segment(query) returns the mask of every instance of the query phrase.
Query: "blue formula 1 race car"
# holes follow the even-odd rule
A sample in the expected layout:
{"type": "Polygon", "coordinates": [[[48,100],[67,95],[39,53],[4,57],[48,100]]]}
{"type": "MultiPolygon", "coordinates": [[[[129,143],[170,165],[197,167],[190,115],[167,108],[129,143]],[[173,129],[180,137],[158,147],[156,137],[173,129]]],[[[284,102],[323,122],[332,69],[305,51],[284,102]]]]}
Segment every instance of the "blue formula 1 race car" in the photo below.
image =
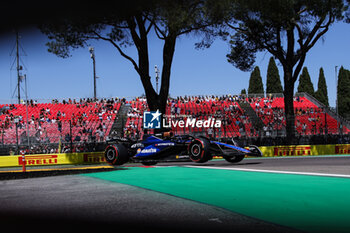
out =
{"type": "Polygon", "coordinates": [[[130,161],[142,163],[144,165],[154,165],[159,162],[163,161],[172,156],[176,156],[189,159],[194,162],[199,163],[203,163],[209,161],[215,156],[222,156],[227,162],[236,163],[242,161],[246,155],[261,157],[262,153],[257,146],[248,146],[247,149],[240,147],[232,140],[225,143],[217,141],[213,141],[203,136],[196,137],[189,135],[178,135],[174,136],[171,132],[164,132],[164,133],[152,135],[140,141],[133,141],[129,139],[122,138],[111,140],[105,151],[105,158],[108,163],[112,165],[122,165],[130,161]]]}

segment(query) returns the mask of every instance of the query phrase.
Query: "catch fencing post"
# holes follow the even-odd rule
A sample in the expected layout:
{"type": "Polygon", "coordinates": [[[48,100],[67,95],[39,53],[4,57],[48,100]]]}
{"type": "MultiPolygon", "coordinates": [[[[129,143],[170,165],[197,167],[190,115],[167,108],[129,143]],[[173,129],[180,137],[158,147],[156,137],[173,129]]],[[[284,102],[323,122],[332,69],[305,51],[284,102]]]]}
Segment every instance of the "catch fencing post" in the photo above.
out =
{"type": "Polygon", "coordinates": [[[73,153],[73,142],[72,127],[72,123],[70,119],[69,121],[70,135],[70,152],[73,153]]]}
{"type": "Polygon", "coordinates": [[[22,150],[20,152],[22,156],[22,172],[26,172],[26,165],[25,156],[25,152],[26,151],[22,150]]]}

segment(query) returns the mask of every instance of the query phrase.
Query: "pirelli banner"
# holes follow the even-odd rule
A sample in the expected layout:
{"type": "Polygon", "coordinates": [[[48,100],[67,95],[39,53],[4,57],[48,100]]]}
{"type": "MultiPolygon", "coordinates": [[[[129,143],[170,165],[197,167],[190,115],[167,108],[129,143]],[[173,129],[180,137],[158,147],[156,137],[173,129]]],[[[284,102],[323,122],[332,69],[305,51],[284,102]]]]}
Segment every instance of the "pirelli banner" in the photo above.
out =
{"type": "MultiPolygon", "coordinates": [[[[105,162],[104,156],[104,152],[89,152],[87,153],[75,153],[53,154],[49,154],[27,155],[25,156],[25,160],[26,166],[54,165],[77,164],[87,164],[100,163],[105,162]]],[[[0,156],[0,167],[8,167],[21,166],[23,165],[22,156],[0,156]]]]}
{"type": "Polygon", "coordinates": [[[350,144],[339,144],[335,145],[304,145],[282,146],[277,146],[259,147],[259,148],[262,152],[264,157],[285,156],[304,156],[327,155],[335,155],[350,154],[350,144]]]}
{"type": "MultiPolygon", "coordinates": [[[[338,144],[336,145],[304,145],[282,146],[277,146],[259,147],[262,152],[264,157],[285,156],[304,156],[327,155],[335,155],[350,154],[350,144],[338,144]]],[[[54,165],[77,164],[88,164],[105,163],[104,154],[103,152],[90,152],[88,153],[77,153],[55,154],[49,154],[27,155],[25,156],[26,160],[26,166],[37,166],[54,165]]],[[[22,156],[0,156],[0,167],[14,167],[23,165],[22,156]]]]}

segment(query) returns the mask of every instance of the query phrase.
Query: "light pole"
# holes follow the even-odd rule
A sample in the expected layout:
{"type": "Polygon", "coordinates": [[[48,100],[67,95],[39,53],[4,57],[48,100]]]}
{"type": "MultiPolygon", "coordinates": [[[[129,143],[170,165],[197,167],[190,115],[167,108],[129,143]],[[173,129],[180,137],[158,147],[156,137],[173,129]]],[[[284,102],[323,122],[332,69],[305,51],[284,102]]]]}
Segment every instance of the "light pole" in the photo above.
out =
{"type": "Polygon", "coordinates": [[[159,74],[159,70],[157,66],[158,65],[155,65],[155,69],[156,79],[156,91],[158,95],[159,93],[158,92],[158,88],[159,74]]]}
{"type": "Polygon", "coordinates": [[[91,59],[92,57],[93,63],[93,74],[94,90],[94,100],[96,100],[96,75],[95,62],[95,58],[94,49],[93,47],[89,47],[90,55],[91,59]]]}
{"type": "Polygon", "coordinates": [[[18,100],[18,104],[22,103],[21,102],[20,88],[20,84],[22,79],[20,78],[22,77],[20,73],[21,70],[23,70],[23,68],[20,64],[20,60],[19,47],[19,35],[17,30],[16,32],[16,62],[17,78],[17,84],[18,100]]]}
{"type": "Polygon", "coordinates": [[[28,101],[27,86],[27,77],[25,73],[22,77],[25,81],[25,96],[26,112],[26,132],[28,147],[28,152],[30,149],[29,135],[28,116],[28,101]]]}

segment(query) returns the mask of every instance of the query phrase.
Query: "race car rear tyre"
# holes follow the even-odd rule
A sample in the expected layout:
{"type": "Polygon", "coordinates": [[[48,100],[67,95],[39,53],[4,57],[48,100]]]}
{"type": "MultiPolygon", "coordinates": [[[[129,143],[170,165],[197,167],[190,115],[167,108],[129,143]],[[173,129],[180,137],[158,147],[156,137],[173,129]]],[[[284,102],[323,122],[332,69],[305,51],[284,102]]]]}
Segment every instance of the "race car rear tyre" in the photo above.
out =
{"type": "Polygon", "coordinates": [[[191,143],[188,148],[188,151],[190,159],[194,162],[198,163],[202,163],[206,162],[212,158],[210,151],[210,141],[205,138],[198,138],[191,142],[191,143]]]}
{"type": "Polygon", "coordinates": [[[246,155],[235,155],[233,156],[223,156],[224,159],[228,162],[233,163],[237,163],[243,160],[245,156],[246,155]]]}
{"type": "Polygon", "coordinates": [[[112,165],[121,165],[127,162],[128,162],[129,159],[128,152],[124,145],[120,144],[114,144],[116,145],[111,145],[106,148],[105,152],[105,156],[106,162],[107,162],[112,165]]]}

